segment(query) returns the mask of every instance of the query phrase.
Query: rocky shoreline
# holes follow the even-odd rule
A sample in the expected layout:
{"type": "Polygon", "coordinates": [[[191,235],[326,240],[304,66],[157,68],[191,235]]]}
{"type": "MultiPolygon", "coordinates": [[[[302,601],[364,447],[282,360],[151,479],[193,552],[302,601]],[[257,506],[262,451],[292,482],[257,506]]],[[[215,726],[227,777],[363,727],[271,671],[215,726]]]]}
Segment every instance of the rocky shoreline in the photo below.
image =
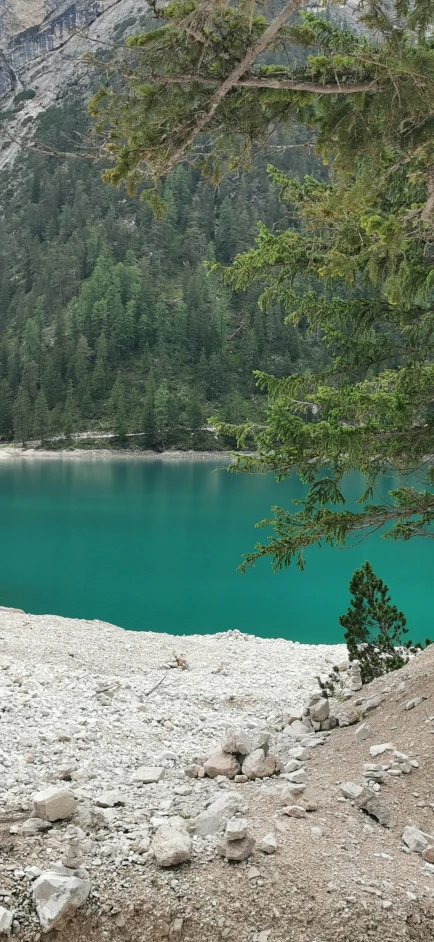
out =
{"type": "Polygon", "coordinates": [[[36,942],[52,931],[63,942],[117,940],[161,942],[363,942],[381,939],[429,941],[434,928],[434,810],[433,794],[434,652],[429,648],[403,669],[362,689],[355,669],[345,672],[345,646],[311,646],[280,640],[260,639],[234,632],[198,637],[126,631],[103,623],[32,615],[5,609],[0,612],[0,935],[36,942]],[[317,687],[317,675],[325,676],[335,664],[342,668],[344,698],[326,702],[317,687]]]}
{"type": "Polygon", "coordinates": [[[48,450],[40,448],[25,448],[18,446],[2,446],[0,450],[0,460],[58,459],[67,460],[75,459],[80,460],[110,460],[115,458],[137,460],[188,461],[198,460],[207,461],[215,461],[220,460],[225,464],[234,460],[232,453],[220,451],[192,451],[170,450],[159,452],[145,450],[141,451],[104,448],[93,449],[81,448],[48,450]]]}

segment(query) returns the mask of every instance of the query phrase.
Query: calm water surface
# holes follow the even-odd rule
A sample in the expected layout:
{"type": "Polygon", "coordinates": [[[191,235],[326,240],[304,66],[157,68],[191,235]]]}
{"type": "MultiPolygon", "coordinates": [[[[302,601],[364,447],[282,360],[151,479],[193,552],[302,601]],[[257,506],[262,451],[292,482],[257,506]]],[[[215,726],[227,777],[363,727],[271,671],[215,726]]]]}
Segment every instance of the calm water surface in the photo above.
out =
{"type": "MultiPolygon", "coordinates": [[[[294,567],[275,575],[265,560],[245,575],[235,572],[242,553],[250,550],[261,532],[254,529],[254,522],[269,514],[273,503],[289,507],[291,498],[302,496],[301,484],[293,480],[277,485],[271,477],[237,476],[220,469],[223,461],[59,460],[25,460],[0,462],[0,604],[22,608],[30,612],[105,620],[129,629],[198,634],[235,628],[264,636],[279,636],[312,643],[341,641],[338,617],[348,606],[348,581],[354,569],[368,557],[379,575],[388,582],[395,603],[405,611],[413,639],[434,635],[430,588],[434,561],[434,544],[422,539],[405,544],[385,544],[378,536],[359,547],[341,552],[327,548],[310,551],[303,574],[294,567]]],[[[360,492],[356,476],[348,481],[347,495],[354,498],[360,492]]],[[[384,483],[384,493],[393,486],[393,477],[384,483]]]]}

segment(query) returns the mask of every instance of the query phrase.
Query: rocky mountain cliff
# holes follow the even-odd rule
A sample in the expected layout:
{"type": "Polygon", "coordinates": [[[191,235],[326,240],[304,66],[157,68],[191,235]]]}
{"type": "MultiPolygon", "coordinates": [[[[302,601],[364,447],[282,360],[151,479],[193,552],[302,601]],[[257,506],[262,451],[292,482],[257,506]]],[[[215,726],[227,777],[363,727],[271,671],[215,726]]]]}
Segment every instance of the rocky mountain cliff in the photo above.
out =
{"type": "Polygon", "coordinates": [[[149,15],[145,0],[0,0],[0,115],[3,125],[0,144],[0,166],[9,161],[17,151],[16,139],[21,140],[25,131],[39,112],[50,106],[70,84],[84,79],[85,71],[80,63],[84,54],[95,47],[95,41],[122,41],[127,30],[143,28],[149,15]]]}

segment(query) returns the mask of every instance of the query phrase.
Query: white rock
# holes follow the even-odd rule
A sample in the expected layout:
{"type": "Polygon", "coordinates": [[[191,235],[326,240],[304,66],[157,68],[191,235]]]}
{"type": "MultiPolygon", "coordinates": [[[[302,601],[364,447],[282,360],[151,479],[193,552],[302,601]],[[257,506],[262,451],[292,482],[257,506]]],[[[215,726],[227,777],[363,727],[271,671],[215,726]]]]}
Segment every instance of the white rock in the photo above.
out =
{"type": "Polygon", "coordinates": [[[266,754],[262,748],[258,748],[248,755],[244,761],[242,767],[242,771],[249,779],[264,778],[273,775],[276,770],[276,761],[275,757],[266,754]]]}
{"type": "Polygon", "coordinates": [[[302,715],[301,711],[299,707],[293,707],[291,706],[284,709],[283,714],[283,720],[286,725],[290,725],[296,721],[300,721],[302,715]]]}
{"type": "Polygon", "coordinates": [[[424,701],[425,697],[416,697],[406,702],[404,708],[407,712],[408,711],[414,708],[424,701]]]}
{"type": "Polygon", "coordinates": [[[289,816],[299,818],[307,818],[307,812],[305,808],[301,806],[293,805],[291,806],[287,806],[283,809],[283,813],[289,816]]]}
{"type": "Polygon", "coordinates": [[[290,757],[301,762],[309,758],[309,751],[305,747],[299,746],[300,747],[291,748],[288,752],[290,757]]]}
{"type": "Polygon", "coordinates": [[[142,766],[136,770],[133,776],[133,781],[139,783],[146,784],[157,783],[164,777],[164,768],[160,767],[148,767],[142,766]]]}
{"type": "Polygon", "coordinates": [[[236,815],[229,820],[226,827],[225,836],[228,841],[240,840],[246,837],[247,833],[248,825],[247,821],[244,817],[236,815]]]}
{"type": "Polygon", "coordinates": [[[428,835],[423,832],[418,828],[414,826],[408,826],[403,830],[402,839],[412,852],[418,853],[422,854],[430,845],[434,845],[434,836],[428,835]]]}
{"type": "Polygon", "coordinates": [[[357,742],[361,742],[369,738],[371,731],[370,725],[366,723],[362,723],[355,731],[355,737],[357,742]]]}
{"type": "Polygon", "coordinates": [[[223,752],[223,750],[219,749],[208,758],[204,764],[204,767],[206,775],[211,778],[215,778],[220,775],[228,778],[232,778],[240,772],[240,765],[235,756],[228,752],[223,752]]]}
{"type": "Polygon", "coordinates": [[[53,822],[59,820],[67,819],[73,815],[78,805],[78,801],[71,791],[66,788],[53,785],[33,795],[33,817],[53,822]]]}
{"type": "Polygon", "coordinates": [[[241,840],[232,841],[228,841],[225,836],[217,845],[217,850],[219,854],[229,860],[237,861],[241,861],[250,856],[254,849],[255,845],[255,841],[253,837],[248,835],[241,840]]]}
{"type": "Polygon", "coordinates": [[[0,935],[10,936],[12,927],[13,919],[13,912],[7,909],[0,905],[0,935]]]}
{"type": "Polygon", "coordinates": [[[288,773],[286,777],[288,781],[297,784],[306,784],[308,778],[306,771],[302,768],[295,771],[288,773]]]}
{"type": "Polygon", "coordinates": [[[251,735],[246,731],[241,728],[229,728],[226,731],[221,742],[221,748],[224,753],[246,756],[253,750],[253,741],[251,735]]]}
{"type": "Polygon", "coordinates": [[[32,892],[37,914],[43,931],[47,932],[65,922],[74,915],[77,909],[85,903],[91,890],[91,883],[86,871],[82,871],[83,877],[68,874],[67,870],[60,867],[55,870],[43,872],[39,878],[34,883],[32,892]]]}
{"type": "Polygon", "coordinates": [[[274,834],[270,832],[261,839],[258,845],[259,850],[266,854],[270,855],[275,853],[278,846],[276,838],[274,834]]]}
{"type": "Polygon", "coordinates": [[[112,791],[107,791],[103,792],[96,798],[95,802],[96,806],[104,808],[111,808],[117,806],[121,806],[125,804],[125,800],[124,799],[119,791],[114,790],[112,791]]]}
{"type": "Polygon", "coordinates": [[[351,782],[345,782],[340,785],[340,789],[341,793],[345,798],[355,800],[361,795],[363,791],[363,787],[351,782]]]}
{"type": "Polygon", "coordinates": [[[242,799],[240,795],[236,793],[226,792],[214,801],[191,822],[189,826],[190,832],[202,837],[214,834],[221,830],[223,826],[227,824],[228,820],[241,809],[242,803],[242,799]]]}
{"type": "Polygon", "coordinates": [[[371,757],[375,758],[376,756],[381,755],[388,751],[393,751],[394,747],[392,743],[383,743],[385,744],[374,745],[370,746],[369,750],[371,757]]]}
{"type": "Polygon", "coordinates": [[[170,867],[178,865],[190,859],[192,850],[192,844],[191,839],[187,833],[166,825],[162,825],[158,830],[152,842],[152,850],[159,866],[164,867],[170,867]]]}
{"type": "Polygon", "coordinates": [[[288,802],[293,803],[296,799],[300,797],[306,789],[306,785],[304,784],[287,783],[282,787],[281,792],[281,796],[282,800],[286,803],[288,802]]]}
{"type": "Polygon", "coordinates": [[[315,703],[310,706],[309,711],[310,719],[315,722],[322,722],[326,720],[329,716],[330,712],[330,706],[329,702],[327,698],[322,697],[315,703]]]}
{"type": "Polygon", "coordinates": [[[301,767],[301,762],[295,759],[291,759],[285,766],[284,770],[286,774],[299,770],[302,766],[301,767]]]}

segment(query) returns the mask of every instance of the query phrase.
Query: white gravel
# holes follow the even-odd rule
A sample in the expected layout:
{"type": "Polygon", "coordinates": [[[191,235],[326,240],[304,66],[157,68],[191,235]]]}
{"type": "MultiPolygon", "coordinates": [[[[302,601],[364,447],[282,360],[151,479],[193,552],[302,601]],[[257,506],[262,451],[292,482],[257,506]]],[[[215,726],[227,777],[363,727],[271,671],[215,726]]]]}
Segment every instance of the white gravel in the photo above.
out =
{"type": "Polygon", "coordinates": [[[210,636],[176,636],[146,632],[131,632],[97,621],[82,621],[51,616],[33,616],[0,609],[0,777],[2,804],[26,806],[35,790],[59,779],[59,771],[70,767],[75,794],[93,801],[102,790],[119,789],[131,807],[148,803],[152,794],[173,801],[173,786],[186,785],[185,767],[196,759],[205,759],[229,725],[275,728],[280,712],[290,706],[303,706],[319,673],[327,673],[334,664],[345,660],[346,648],[342,645],[311,646],[283,640],[266,640],[234,632],[210,636]],[[164,779],[157,784],[141,786],[134,780],[134,773],[140,766],[164,767],[164,779]],[[174,653],[187,659],[189,670],[166,668],[174,653]]]}

